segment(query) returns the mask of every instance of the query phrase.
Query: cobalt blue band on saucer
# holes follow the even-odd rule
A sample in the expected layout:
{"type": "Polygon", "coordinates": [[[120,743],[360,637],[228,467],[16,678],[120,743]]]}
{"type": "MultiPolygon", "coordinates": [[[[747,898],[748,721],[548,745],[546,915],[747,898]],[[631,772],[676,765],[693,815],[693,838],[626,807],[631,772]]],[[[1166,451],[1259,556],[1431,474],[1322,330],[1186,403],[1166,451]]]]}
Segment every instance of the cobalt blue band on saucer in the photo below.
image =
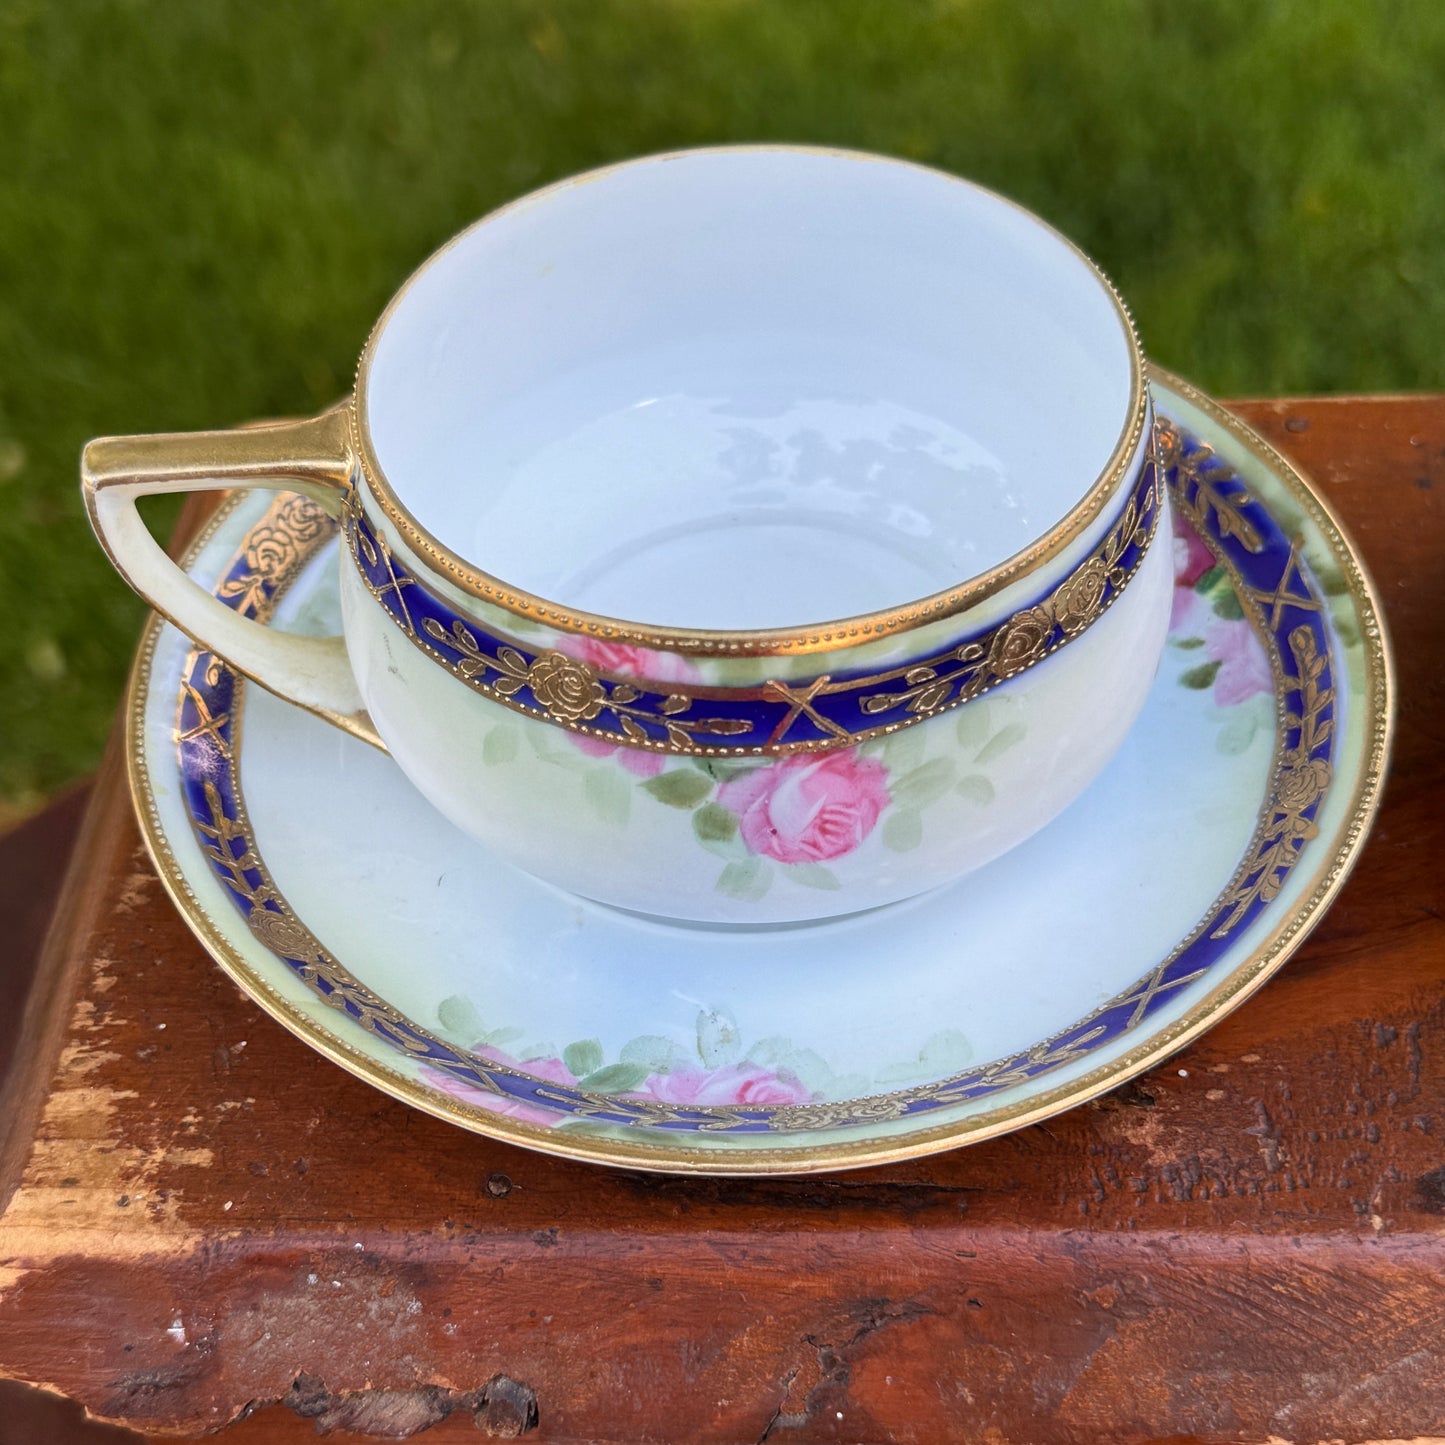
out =
{"type": "Polygon", "coordinates": [[[368,590],[412,642],[474,689],[514,710],[622,746],[704,756],[778,754],[843,747],[921,721],[973,699],[1040,662],[1082,633],[1112,605],[1139,567],[1157,528],[1160,506],[1156,464],[1151,447],[1103,539],[1067,578],[1000,623],[972,630],[944,647],[883,671],[856,669],[789,684],[778,680],[736,688],[658,682],[612,674],[556,649],[537,650],[461,615],[408,570],[369,522],[353,494],[344,521],[349,550],[368,590]]]}
{"type": "MultiPolygon", "coordinates": [[[[571,1119],[664,1130],[772,1136],[911,1118],[996,1094],[1088,1057],[1137,1029],[1177,991],[1208,979],[1237,936],[1271,908],[1311,838],[1332,781],[1336,708],[1334,661],[1323,598],[1301,562],[1300,547],[1207,445],[1167,422],[1160,422],[1160,465],[1176,507],[1208,544],[1267,649],[1278,703],[1275,761],[1255,835],[1232,880],[1188,939],[1141,979],[1057,1035],[1029,1049],[918,1087],[848,1100],[776,1105],[686,1105],[599,1092],[543,1079],[450,1044],[406,1018],[347,971],[294,914],[274,886],[247,819],[238,768],[240,677],[208,651],[196,647],[186,660],[175,736],[186,808],[209,863],[256,937],[318,996],[405,1055],[500,1100],[529,1104],[571,1119]]],[[[216,594],[244,615],[268,617],[278,596],[329,534],[331,524],[314,502],[293,496],[278,502],[216,587],[216,594]]]]}

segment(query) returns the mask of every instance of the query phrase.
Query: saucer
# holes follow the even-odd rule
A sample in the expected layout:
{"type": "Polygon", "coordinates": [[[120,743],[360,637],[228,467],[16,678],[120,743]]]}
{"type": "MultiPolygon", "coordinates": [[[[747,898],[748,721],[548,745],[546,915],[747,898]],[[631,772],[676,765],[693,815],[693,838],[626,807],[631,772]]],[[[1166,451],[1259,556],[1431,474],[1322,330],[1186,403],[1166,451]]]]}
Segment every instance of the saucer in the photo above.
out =
{"type": "MultiPolygon", "coordinates": [[[[246,994],[317,1050],[389,1094],[458,1125],[546,1152],[643,1169],[717,1174],[789,1173],[860,1166],[946,1149],[1038,1121],[1125,1082],[1197,1037],[1266,981],[1316,924],[1355,860],[1377,803],[1392,722],[1388,652],[1372,587],[1337,523],[1301,476],[1248,428],[1182,381],[1156,369],[1152,378],[1176,523],[1174,616],[1163,662],[1145,710],[1119,755],[1084,795],[1047,829],[987,867],[924,897],[827,922],[753,929],[683,925],[632,915],[564,893],[495,859],[433,812],[383,753],[255,687],[158,618],[144,634],[129,695],[128,763],[138,815],[158,873],[197,937],[246,994]]],[[[338,632],[335,525],[304,497],[237,493],[190,551],[190,573],[235,608],[291,631],[338,632]]],[[[1006,686],[958,714],[971,769],[945,780],[890,756],[890,776],[919,796],[942,785],[987,809],[990,766],[1020,735],[1006,686]]],[[[595,790],[610,810],[678,805],[636,784],[595,790]]],[[[581,773],[615,770],[560,737],[547,759],[581,773]]]]}

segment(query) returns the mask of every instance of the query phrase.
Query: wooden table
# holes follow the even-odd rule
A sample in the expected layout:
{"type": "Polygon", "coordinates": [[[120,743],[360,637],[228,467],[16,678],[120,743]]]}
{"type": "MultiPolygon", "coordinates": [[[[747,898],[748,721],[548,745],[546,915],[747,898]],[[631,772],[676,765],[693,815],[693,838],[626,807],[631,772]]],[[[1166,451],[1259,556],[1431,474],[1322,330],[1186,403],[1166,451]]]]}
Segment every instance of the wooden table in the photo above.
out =
{"type": "Polygon", "coordinates": [[[392,1101],[327,1063],[260,1013],[207,960],[167,901],[139,845],[118,757],[106,760],[35,983],[1,1119],[9,1130],[0,1171],[0,1374],[51,1387],[102,1418],[148,1432],[224,1432],[235,1442],[307,1440],[316,1425],[383,1439],[430,1427],[429,1443],[531,1431],[545,1441],[847,1441],[1052,1442],[1373,1440],[1445,1435],[1445,938],[1440,882],[1445,851],[1445,397],[1245,403],[1238,409],[1311,472],[1348,524],[1379,581],[1399,657],[1400,722],[1394,772],[1372,843],[1330,917],[1278,979],[1184,1055],[1093,1105],[971,1149],[850,1175],[789,1180],[672,1180],[555,1161],[461,1132],[392,1101]]]}

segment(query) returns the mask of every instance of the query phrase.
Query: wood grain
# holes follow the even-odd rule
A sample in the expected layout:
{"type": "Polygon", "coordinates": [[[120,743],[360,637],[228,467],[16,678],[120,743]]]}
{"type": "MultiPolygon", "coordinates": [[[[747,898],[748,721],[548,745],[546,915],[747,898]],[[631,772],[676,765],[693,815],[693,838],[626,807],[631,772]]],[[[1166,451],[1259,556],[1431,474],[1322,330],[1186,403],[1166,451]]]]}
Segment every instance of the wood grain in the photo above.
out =
{"type": "Polygon", "coordinates": [[[309,1439],[318,1425],[365,1438],[475,1439],[524,1431],[543,1441],[903,1441],[1064,1442],[1381,1440],[1445,1435],[1445,939],[1440,882],[1445,845],[1445,523],[1445,397],[1246,402],[1237,408],[1318,481],[1378,577],[1399,660],[1400,722],[1393,773],[1373,840],[1334,910],[1280,977],[1182,1056],[1094,1104],[1001,1139],[920,1161],[807,1180],[670,1180],[552,1160],[461,1132],[391,1101],[317,1057],[248,1003],[208,961],[169,905],[140,848],[113,761],[98,781],[89,836],[45,965],[62,979],[24,1063],[32,1106],[11,1115],[11,1197],[0,1222],[0,1374],[58,1389],[99,1417],[143,1430],[261,1442],[309,1439]]]}

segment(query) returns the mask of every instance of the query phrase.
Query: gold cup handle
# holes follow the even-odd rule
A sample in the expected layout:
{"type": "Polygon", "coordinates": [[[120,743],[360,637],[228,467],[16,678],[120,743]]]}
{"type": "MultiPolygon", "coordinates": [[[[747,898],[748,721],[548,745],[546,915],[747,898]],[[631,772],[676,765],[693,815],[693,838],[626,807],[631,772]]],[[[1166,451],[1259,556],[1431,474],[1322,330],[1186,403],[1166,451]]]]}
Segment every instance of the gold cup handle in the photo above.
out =
{"type": "Polygon", "coordinates": [[[232,430],[100,438],[88,442],[82,453],[82,487],[92,526],[112,563],[132,588],[165,618],[241,672],[279,696],[376,745],[383,746],[360,699],[342,637],[299,637],[274,630],[241,616],[188,577],[153,538],[139,515],[137,500],[143,495],[249,487],[298,492],[312,497],[334,516],[339,516],[349,488],[353,461],[346,408],[339,406],[314,418],[232,430]]]}

